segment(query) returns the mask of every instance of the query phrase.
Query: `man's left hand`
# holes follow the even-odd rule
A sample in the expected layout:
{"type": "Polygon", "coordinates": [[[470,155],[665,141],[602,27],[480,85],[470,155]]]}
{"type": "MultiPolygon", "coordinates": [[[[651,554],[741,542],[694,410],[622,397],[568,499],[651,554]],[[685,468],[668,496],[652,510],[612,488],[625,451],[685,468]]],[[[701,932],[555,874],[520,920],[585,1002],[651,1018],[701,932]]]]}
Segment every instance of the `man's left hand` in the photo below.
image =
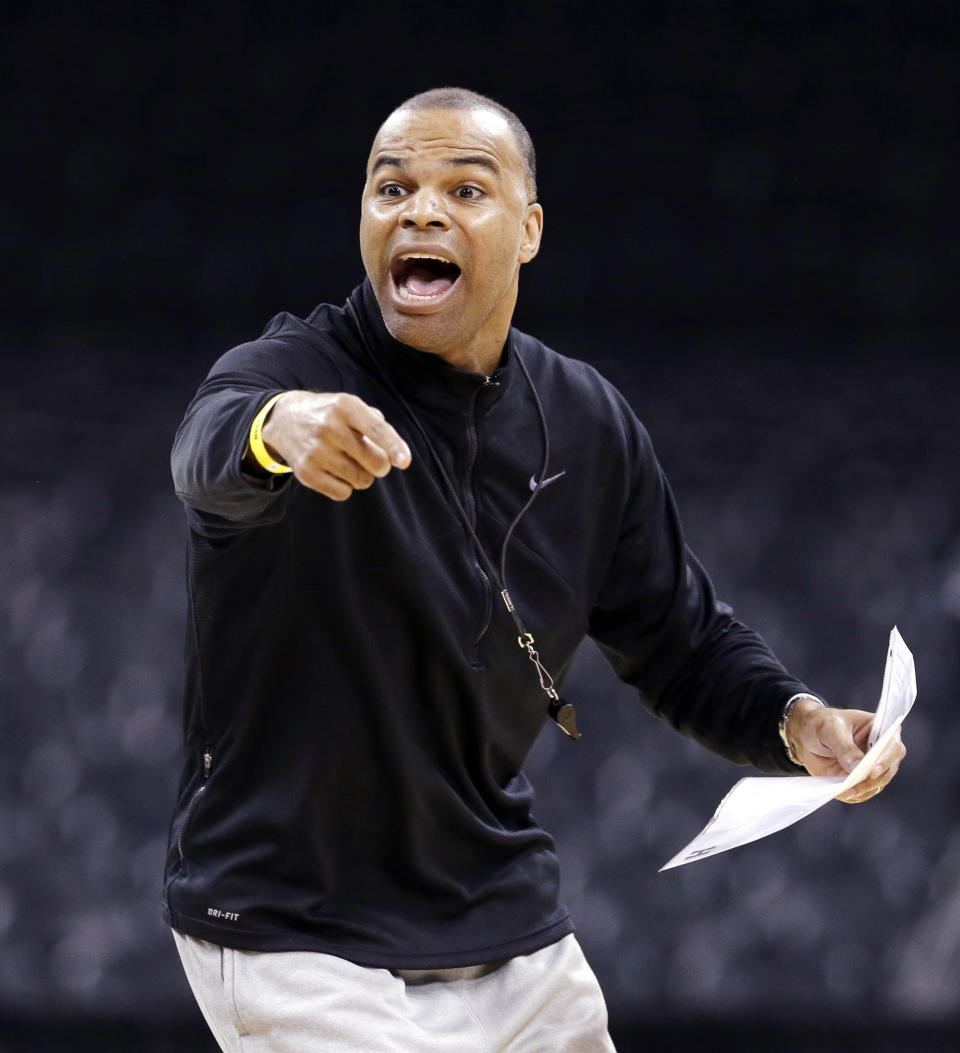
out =
{"type": "MultiPolygon", "coordinates": [[[[863,758],[874,717],[871,712],[822,707],[802,699],[792,709],[787,724],[786,733],[796,756],[811,775],[847,776],[863,758]]],[[[836,798],[847,803],[861,803],[877,795],[896,774],[906,751],[898,732],[863,779],[836,798]]]]}

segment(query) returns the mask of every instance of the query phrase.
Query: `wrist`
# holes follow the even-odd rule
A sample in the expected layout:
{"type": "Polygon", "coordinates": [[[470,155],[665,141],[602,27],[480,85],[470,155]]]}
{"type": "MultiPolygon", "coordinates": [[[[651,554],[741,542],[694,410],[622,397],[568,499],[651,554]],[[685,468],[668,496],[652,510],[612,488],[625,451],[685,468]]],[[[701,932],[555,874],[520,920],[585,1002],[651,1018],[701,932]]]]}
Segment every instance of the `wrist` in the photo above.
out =
{"type": "Polygon", "coordinates": [[[826,702],[808,693],[798,693],[789,698],[782,711],[778,725],[779,735],[789,761],[799,767],[805,767],[797,751],[798,736],[807,716],[816,709],[826,708],[826,702]]]}
{"type": "Polygon", "coordinates": [[[261,408],[251,424],[248,439],[248,449],[254,460],[262,469],[271,474],[286,474],[292,472],[292,468],[278,459],[274,452],[268,448],[264,440],[264,428],[276,404],[288,392],[281,392],[268,400],[261,408]]]}

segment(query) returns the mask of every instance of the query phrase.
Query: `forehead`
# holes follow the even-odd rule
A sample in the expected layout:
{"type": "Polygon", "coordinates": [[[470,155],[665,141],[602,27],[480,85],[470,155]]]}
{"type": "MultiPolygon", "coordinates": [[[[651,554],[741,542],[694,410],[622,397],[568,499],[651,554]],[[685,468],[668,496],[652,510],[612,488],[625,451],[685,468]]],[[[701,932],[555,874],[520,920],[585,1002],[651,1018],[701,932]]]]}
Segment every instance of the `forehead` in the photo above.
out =
{"type": "Polygon", "coordinates": [[[479,107],[470,109],[397,110],[389,116],[377,133],[370,153],[370,166],[381,154],[411,159],[421,156],[444,156],[450,153],[480,153],[488,155],[507,171],[520,173],[524,167],[514,136],[506,119],[496,112],[479,107]]]}

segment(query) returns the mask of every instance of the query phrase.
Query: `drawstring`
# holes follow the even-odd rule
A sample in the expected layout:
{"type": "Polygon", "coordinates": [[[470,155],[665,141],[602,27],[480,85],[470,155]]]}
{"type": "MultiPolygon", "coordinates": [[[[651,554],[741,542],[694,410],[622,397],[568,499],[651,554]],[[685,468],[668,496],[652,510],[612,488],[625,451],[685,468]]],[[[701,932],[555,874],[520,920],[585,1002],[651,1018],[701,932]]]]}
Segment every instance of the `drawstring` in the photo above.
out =
{"type": "MultiPolygon", "coordinates": [[[[506,572],[506,557],[509,543],[518,524],[536,499],[547,477],[550,445],[546,417],[532,378],[515,345],[512,351],[530,390],[540,423],[544,452],[540,474],[532,493],[509,525],[501,546],[498,572],[482,543],[461,501],[455,485],[421,422],[406,399],[393,383],[372,350],[358,314],[348,302],[345,308],[357,326],[363,344],[382,380],[402,406],[430,454],[459,515],[474,543],[487,572],[496,585],[502,600],[516,627],[518,645],[525,650],[536,671],[541,688],[548,697],[548,714],[568,736],[575,739],[580,738],[574,706],[560,698],[551,675],[540,659],[534,636],[527,630],[509,594],[506,572]]],[[[486,384],[495,383],[488,378],[486,384]]]]}

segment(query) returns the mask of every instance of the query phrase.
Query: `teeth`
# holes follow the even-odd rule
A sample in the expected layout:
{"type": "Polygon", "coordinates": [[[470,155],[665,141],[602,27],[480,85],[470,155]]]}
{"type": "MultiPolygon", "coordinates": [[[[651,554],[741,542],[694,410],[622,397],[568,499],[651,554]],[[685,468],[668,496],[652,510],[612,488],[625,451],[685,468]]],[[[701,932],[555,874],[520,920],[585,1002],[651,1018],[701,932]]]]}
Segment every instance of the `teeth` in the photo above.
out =
{"type": "Polygon", "coordinates": [[[400,259],[404,260],[415,259],[427,259],[445,263],[452,264],[452,261],[445,259],[445,258],[430,254],[418,253],[408,253],[401,256],[400,259]]]}

